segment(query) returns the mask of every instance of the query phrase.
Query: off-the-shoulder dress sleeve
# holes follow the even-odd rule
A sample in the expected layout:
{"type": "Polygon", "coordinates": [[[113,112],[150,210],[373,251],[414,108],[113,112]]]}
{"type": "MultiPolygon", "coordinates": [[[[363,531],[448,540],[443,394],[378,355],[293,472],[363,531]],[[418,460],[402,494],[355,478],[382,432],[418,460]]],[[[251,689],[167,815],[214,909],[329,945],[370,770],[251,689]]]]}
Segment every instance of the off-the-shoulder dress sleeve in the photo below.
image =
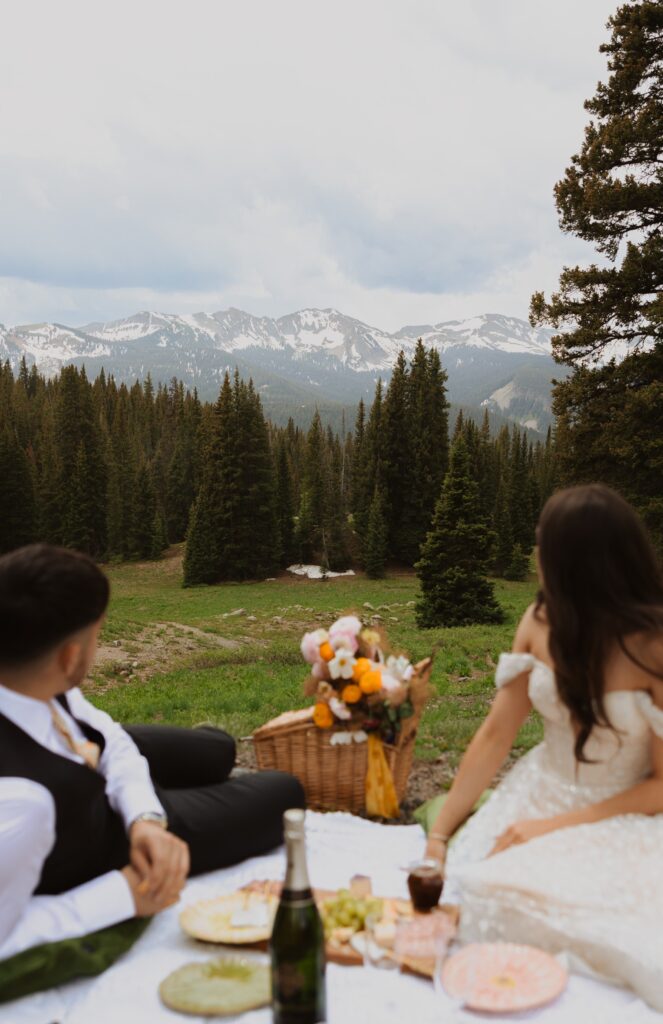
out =
{"type": "Polygon", "coordinates": [[[497,688],[501,688],[525,672],[530,672],[534,666],[536,660],[533,655],[526,653],[516,653],[511,652],[500,654],[495,674],[495,684],[497,688]]]}
{"type": "Polygon", "coordinates": [[[648,722],[653,732],[659,737],[663,739],[663,709],[659,708],[654,702],[650,694],[644,691],[637,691],[635,695],[640,710],[643,716],[648,722]]]}

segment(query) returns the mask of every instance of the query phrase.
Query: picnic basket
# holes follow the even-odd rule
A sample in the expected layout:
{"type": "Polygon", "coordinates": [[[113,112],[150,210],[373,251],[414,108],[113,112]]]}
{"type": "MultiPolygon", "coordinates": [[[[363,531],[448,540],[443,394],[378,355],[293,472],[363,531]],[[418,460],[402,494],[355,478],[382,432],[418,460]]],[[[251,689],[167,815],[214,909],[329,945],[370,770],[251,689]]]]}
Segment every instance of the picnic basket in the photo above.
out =
{"type": "MultiPolygon", "coordinates": [[[[313,721],[313,707],[295,711],[289,711],[268,722],[254,732],[253,737],[257,763],[260,770],[281,770],[297,776],[306,793],[307,804],[311,809],[346,811],[356,813],[365,810],[368,759],[367,742],[332,744],[333,730],[317,728],[313,721]]],[[[404,797],[413,760],[415,741],[423,706],[415,706],[413,715],[403,721],[395,743],[391,744],[384,743],[385,756],[393,778],[399,803],[404,797]]],[[[428,660],[421,670],[426,676],[431,672],[428,660]]]]}

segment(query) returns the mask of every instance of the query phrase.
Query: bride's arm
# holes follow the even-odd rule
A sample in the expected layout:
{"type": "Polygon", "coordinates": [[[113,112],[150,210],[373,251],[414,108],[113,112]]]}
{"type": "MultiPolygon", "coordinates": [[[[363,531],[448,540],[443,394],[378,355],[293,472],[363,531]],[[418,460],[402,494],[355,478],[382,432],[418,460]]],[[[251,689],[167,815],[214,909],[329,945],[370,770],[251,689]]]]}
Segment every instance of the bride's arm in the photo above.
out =
{"type": "MultiPolygon", "coordinates": [[[[490,784],[509,753],[519,730],[526,719],[532,707],[528,694],[529,672],[524,672],[498,691],[488,716],[476,733],[463,757],[451,788],[430,832],[426,850],[426,855],[444,861],[447,841],[470,814],[477,800],[490,784]]],[[[528,648],[528,614],[527,612],[516,634],[513,651],[526,652],[528,648]]]]}

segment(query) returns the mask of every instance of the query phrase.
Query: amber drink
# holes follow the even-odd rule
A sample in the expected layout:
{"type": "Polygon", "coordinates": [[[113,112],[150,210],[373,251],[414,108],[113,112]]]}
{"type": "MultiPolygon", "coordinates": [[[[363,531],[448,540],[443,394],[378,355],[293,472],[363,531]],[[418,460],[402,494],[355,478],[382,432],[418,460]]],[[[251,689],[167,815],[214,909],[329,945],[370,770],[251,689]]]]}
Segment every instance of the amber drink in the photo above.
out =
{"type": "Polygon", "coordinates": [[[442,868],[438,861],[431,859],[426,859],[411,865],[407,881],[411,899],[414,909],[419,912],[429,912],[438,905],[443,889],[443,881],[442,868]]]}

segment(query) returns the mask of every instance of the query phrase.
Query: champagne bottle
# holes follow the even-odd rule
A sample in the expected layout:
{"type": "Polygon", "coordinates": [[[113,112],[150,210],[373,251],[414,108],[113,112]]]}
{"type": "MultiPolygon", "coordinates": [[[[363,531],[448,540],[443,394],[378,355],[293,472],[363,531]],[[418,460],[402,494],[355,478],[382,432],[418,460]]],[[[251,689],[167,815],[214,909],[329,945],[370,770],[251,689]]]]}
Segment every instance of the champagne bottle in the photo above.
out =
{"type": "Polygon", "coordinates": [[[272,973],[272,1004],[274,1024],[316,1024],[326,1021],[325,963],[324,933],[322,923],[310,886],[306,862],[304,820],[304,810],[295,809],[284,812],[284,828],[287,857],[286,877],[275,919],[270,945],[272,973]]]}

